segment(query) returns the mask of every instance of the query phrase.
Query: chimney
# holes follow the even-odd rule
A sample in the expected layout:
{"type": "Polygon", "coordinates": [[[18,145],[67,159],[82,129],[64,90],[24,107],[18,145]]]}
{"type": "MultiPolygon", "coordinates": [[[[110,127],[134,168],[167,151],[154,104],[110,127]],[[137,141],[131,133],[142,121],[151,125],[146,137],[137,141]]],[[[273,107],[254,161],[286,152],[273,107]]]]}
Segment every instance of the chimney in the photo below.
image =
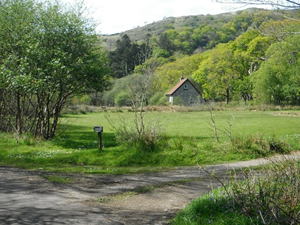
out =
{"type": "Polygon", "coordinates": [[[184,79],[183,74],[180,79],[180,81],[184,79]]]}

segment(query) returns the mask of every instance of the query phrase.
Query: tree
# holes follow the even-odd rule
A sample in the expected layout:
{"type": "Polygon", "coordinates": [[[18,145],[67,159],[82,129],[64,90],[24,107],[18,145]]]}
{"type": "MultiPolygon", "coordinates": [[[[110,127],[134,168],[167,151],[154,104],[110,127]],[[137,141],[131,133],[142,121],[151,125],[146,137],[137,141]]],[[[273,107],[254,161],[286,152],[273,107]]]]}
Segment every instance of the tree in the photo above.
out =
{"type": "MultiPolygon", "coordinates": [[[[174,32],[167,31],[167,32],[162,33],[159,38],[159,47],[160,47],[170,53],[173,53],[175,50],[175,46],[171,40],[171,37],[175,35],[173,35],[174,32]]],[[[177,34],[176,31],[175,33],[177,34]]]]}
{"type": "Polygon", "coordinates": [[[234,52],[235,69],[240,75],[234,86],[234,93],[238,98],[242,97],[245,103],[248,101],[253,99],[252,95],[253,87],[250,77],[253,72],[259,69],[260,64],[263,62],[265,56],[265,52],[271,44],[271,38],[265,37],[259,34],[258,30],[252,30],[254,31],[249,31],[241,35],[231,44],[231,48],[234,52]]]}
{"type": "Polygon", "coordinates": [[[149,36],[147,37],[146,38],[145,42],[140,45],[136,43],[132,43],[128,35],[124,34],[121,39],[122,40],[117,40],[116,44],[116,48],[115,50],[110,52],[109,54],[110,62],[110,67],[111,67],[114,74],[114,77],[119,78],[126,76],[132,73],[137,65],[140,65],[146,61],[146,59],[150,58],[152,54],[152,48],[150,42],[149,36]]]}
{"type": "Polygon", "coordinates": [[[134,147],[141,151],[146,151],[151,152],[157,150],[164,141],[162,142],[164,138],[159,121],[157,118],[154,120],[147,120],[146,117],[147,113],[151,111],[152,107],[147,107],[149,98],[149,87],[151,86],[153,74],[149,71],[144,74],[133,74],[118,80],[124,80],[121,82],[127,86],[119,94],[117,94],[117,97],[127,97],[119,100],[126,100],[126,104],[130,105],[132,107],[133,115],[133,120],[127,121],[128,118],[120,117],[121,125],[118,127],[114,126],[114,122],[108,116],[107,118],[110,123],[115,130],[116,136],[116,140],[121,144],[126,144],[131,149],[134,147]]]}
{"type": "MultiPolygon", "coordinates": [[[[53,3],[30,0],[6,0],[0,7],[0,44],[1,48],[0,69],[0,87],[3,94],[0,98],[0,104],[4,103],[0,113],[1,120],[8,120],[19,134],[29,132],[36,136],[41,136],[47,139],[54,137],[58,122],[59,115],[67,99],[76,94],[86,92],[103,90],[107,83],[108,70],[106,57],[99,44],[94,27],[90,21],[82,17],[81,7],[78,7],[78,11],[70,10],[65,10],[57,2],[53,3]],[[9,106],[4,104],[10,102],[9,106]]],[[[0,130],[10,131],[7,125],[1,124],[0,130]]]]}
{"type": "Polygon", "coordinates": [[[211,51],[209,57],[200,64],[199,70],[195,72],[193,76],[195,80],[199,82],[202,86],[203,90],[203,98],[209,99],[224,98],[226,101],[226,103],[229,103],[234,85],[236,81],[239,77],[239,74],[235,67],[234,54],[230,48],[228,44],[219,44],[216,48],[211,51]]]}
{"type": "Polygon", "coordinates": [[[190,76],[198,69],[200,62],[204,60],[205,58],[205,54],[198,54],[190,56],[186,56],[180,59],[178,59],[174,62],[170,62],[163,65],[159,67],[155,70],[155,75],[153,83],[152,88],[155,92],[165,92],[179,82],[180,77],[183,76],[186,78],[190,76]]]}
{"type": "Polygon", "coordinates": [[[299,99],[300,92],[300,76],[299,72],[300,66],[300,58],[298,53],[300,49],[299,41],[300,39],[300,35],[295,35],[289,37],[283,42],[274,43],[267,51],[267,60],[263,63],[261,67],[258,71],[254,73],[253,80],[255,86],[254,93],[257,99],[262,102],[267,103],[281,104],[285,103],[290,104],[300,104],[300,97],[299,99]]]}
{"type": "Polygon", "coordinates": [[[265,50],[269,47],[270,43],[268,38],[262,38],[258,31],[254,30],[255,31],[249,31],[241,35],[234,41],[228,44],[220,44],[214,49],[206,53],[208,58],[201,62],[198,70],[192,75],[202,86],[204,91],[203,96],[204,98],[213,99],[218,99],[220,100],[225,99],[227,104],[232,97],[241,98],[246,102],[252,99],[252,92],[253,86],[251,82],[250,76],[253,71],[258,69],[260,62],[259,63],[260,58],[264,56],[265,50]]]}

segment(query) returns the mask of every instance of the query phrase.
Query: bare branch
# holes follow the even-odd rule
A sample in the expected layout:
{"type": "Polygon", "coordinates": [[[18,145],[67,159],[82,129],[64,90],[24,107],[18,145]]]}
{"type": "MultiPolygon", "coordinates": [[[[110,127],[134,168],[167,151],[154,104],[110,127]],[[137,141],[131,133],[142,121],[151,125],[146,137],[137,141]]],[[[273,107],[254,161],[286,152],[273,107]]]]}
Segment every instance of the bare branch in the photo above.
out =
{"type": "Polygon", "coordinates": [[[263,5],[265,6],[269,5],[270,6],[283,8],[290,9],[295,9],[300,7],[300,3],[299,1],[285,0],[278,1],[272,0],[212,0],[215,2],[229,4],[241,4],[245,6],[246,7],[250,5],[263,5]]]}

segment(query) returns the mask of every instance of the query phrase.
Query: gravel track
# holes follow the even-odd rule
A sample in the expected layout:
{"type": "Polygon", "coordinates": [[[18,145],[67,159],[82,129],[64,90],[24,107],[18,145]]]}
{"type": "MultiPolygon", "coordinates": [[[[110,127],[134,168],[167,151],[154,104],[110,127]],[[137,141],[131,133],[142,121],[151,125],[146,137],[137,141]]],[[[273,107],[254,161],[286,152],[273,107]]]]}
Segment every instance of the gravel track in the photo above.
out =
{"type": "MultiPolygon", "coordinates": [[[[178,211],[183,208],[194,199],[208,192],[214,187],[220,186],[220,183],[211,178],[208,174],[196,167],[179,167],[171,171],[145,174],[125,175],[97,175],[63,174],[51,173],[40,171],[29,171],[16,168],[4,167],[0,167],[0,224],[15,225],[26,225],[30,224],[41,225],[55,224],[114,225],[122,224],[131,225],[140,224],[168,224],[168,221],[175,216],[178,211]],[[65,184],[56,184],[48,181],[44,176],[59,176],[69,178],[72,182],[65,184]],[[136,190],[140,190],[138,194],[133,194],[136,190]],[[149,190],[145,192],[141,192],[142,189],[149,190]],[[119,196],[114,198],[110,196],[119,196]]],[[[210,172],[214,171],[218,177],[226,179],[226,173],[230,170],[236,170],[252,166],[258,166],[269,162],[269,160],[261,159],[234,163],[210,166],[206,166],[206,170],[210,172]]],[[[299,154],[297,152],[290,156],[278,156],[272,159],[284,158],[285,159],[289,157],[298,158],[299,154]]]]}

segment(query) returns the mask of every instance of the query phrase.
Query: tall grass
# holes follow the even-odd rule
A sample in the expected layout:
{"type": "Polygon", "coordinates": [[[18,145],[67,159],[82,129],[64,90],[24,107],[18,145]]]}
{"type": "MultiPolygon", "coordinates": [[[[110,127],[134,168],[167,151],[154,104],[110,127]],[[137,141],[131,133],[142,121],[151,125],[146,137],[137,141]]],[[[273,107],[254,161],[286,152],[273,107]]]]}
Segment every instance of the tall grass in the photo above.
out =
{"type": "Polygon", "coordinates": [[[215,225],[251,225],[255,224],[253,220],[237,212],[237,211],[230,200],[226,195],[224,190],[221,188],[219,189],[215,189],[208,194],[204,195],[200,198],[193,200],[187,207],[180,211],[176,217],[172,220],[171,225],[206,225],[210,224],[215,225]]]}
{"type": "Polygon", "coordinates": [[[172,223],[174,225],[209,224],[272,224],[285,225],[300,224],[300,161],[288,159],[278,159],[270,161],[270,164],[259,170],[250,170],[244,171],[243,179],[241,181],[241,174],[234,174],[232,179],[227,183],[218,178],[223,187],[214,190],[210,193],[195,200],[179,213],[172,223]]]}

